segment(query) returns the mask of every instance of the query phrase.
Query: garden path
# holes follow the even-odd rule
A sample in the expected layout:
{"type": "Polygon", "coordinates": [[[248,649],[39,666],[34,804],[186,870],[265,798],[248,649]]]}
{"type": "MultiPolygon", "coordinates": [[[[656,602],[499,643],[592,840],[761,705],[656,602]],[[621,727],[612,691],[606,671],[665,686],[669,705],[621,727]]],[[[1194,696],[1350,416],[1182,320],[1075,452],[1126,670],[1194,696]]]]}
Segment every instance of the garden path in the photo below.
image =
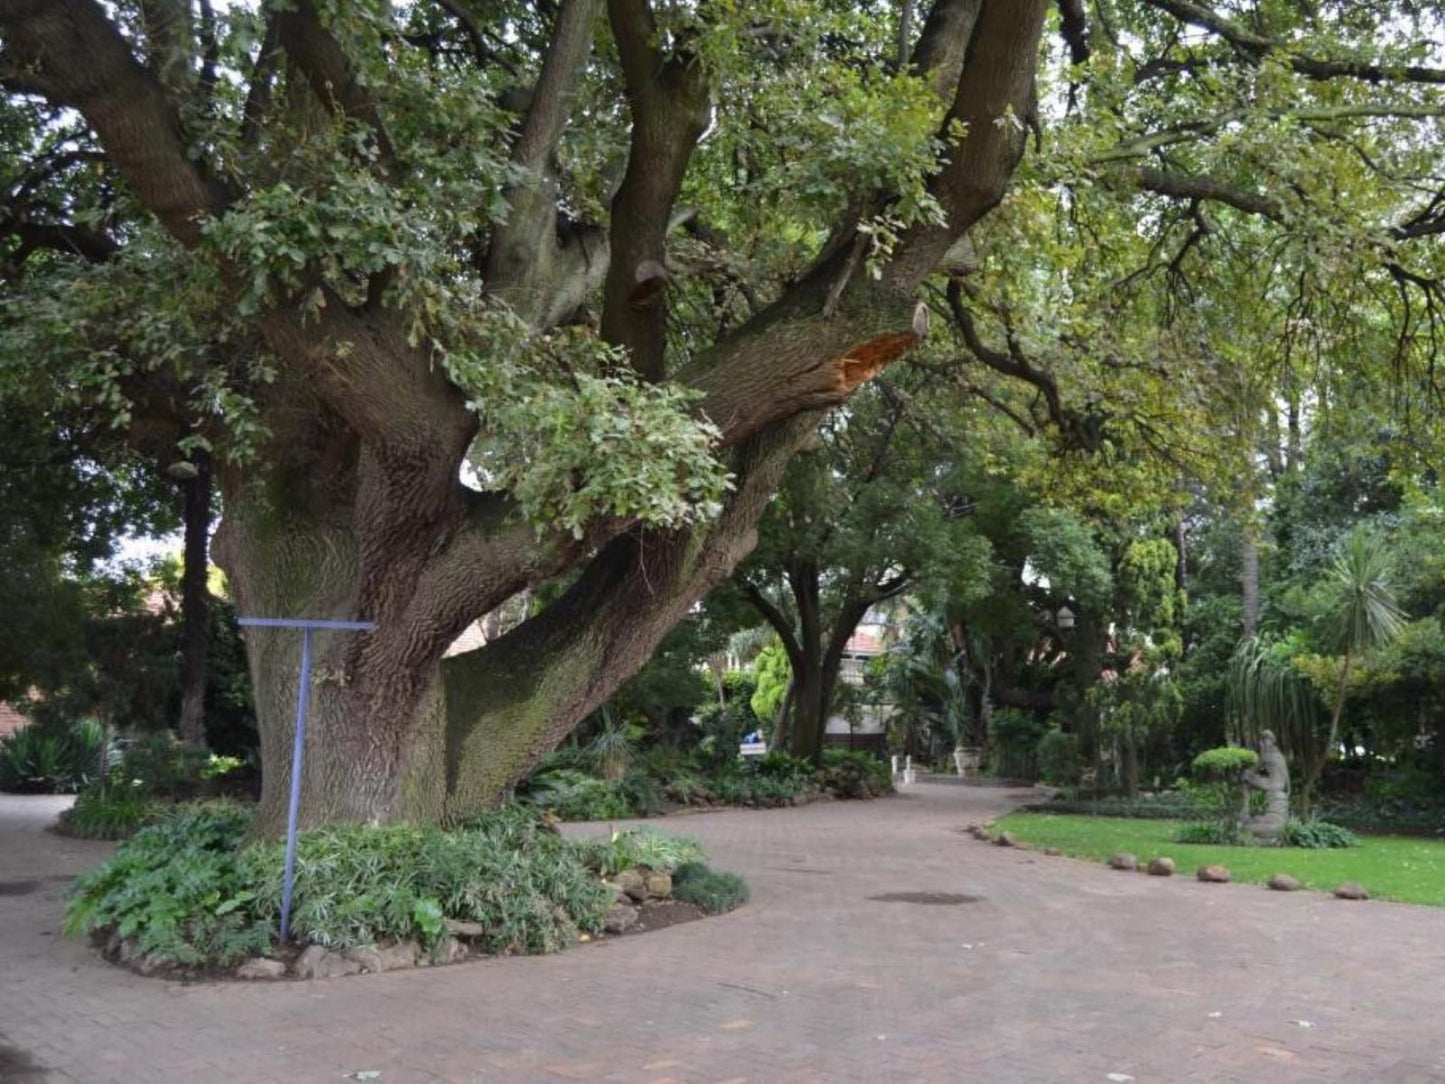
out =
{"type": "Polygon", "coordinates": [[[893,799],[758,812],[730,811],[661,820],[654,828],[700,836],[715,864],[747,876],[754,901],[734,914],[540,958],[495,959],[452,967],[310,983],[181,985],[132,976],[57,933],[66,881],[107,853],[108,845],[64,839],[46,831],[64,800],[0,796],[0,1080],[8,1083],[336,1082],[371,1071],[377,1084],[498,1081],[761,1082],[848,1081],[1092,1082],[1371,1081],[1391,1084],[1445,1080],[1445,911],[1117,873],[1082,862],[986,846],[957,829],[1009,807],[1015,794],[926,782],[893,799]]]}

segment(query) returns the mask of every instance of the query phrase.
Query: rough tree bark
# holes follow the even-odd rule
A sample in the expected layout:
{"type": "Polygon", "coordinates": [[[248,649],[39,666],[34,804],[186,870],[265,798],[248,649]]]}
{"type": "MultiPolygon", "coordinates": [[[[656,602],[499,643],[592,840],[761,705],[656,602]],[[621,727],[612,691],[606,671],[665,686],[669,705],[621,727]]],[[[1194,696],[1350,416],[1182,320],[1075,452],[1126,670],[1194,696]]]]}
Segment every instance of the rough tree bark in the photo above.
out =
{"type": "MultiPolygon", "coordinates": [[[[1045,0],[936,0],[925,22],[913,59],[950,101],[947,122],[967,126],[932,185],[948,222],[907,232],[879,278],[851,274],[852,235],[822,254],[813,269],[769,307],[673,376],[702,391],[701,408],[718,426],[737,483],[716,522],[687,531],[648,530],[626,522],[594,522],[581,538],[536,534],[503,495],[469,492],[457,478],[477,421],[429,355],[407,342],[406,317],[374,302],[355,307],[328,291],[321,312],[304,319],[293,299],[261,313],[255,329],[278,360],[279,379],[257,404],[272,434],[259,468],[217,470],[226,510],[214,547],[244,613],[374,620],[375,633],[317,638],[302,822],[449,819],[489,805],[646,660],[664,633],[755,544],[755,526],[786,464],[821,416],[912,346],[923,332],[914,293],[955,242],[999,201],[1024,150],[1023,131],[1000,118],[1030,114],[1045,0]],[[531,584],[575,566],[582,572],[561,599],[477,651],[444,659],[445,648],[467,625],[531,584]]],[[[609,340],[630,346],[643,376],[660,376],[666,293],[657,273],[673,201],[707,112],[700,66],[658,44],[643,0],[611,0],[606,6],[622,61],[633,123],[632,160],[613,206],[612,231],[577,226],[558,211],[551,161],[602,13],[599,0],[565,0],[556,5],[552,41],[513,151],[520,178],[486,257],[487,285],[541,328],[567,318],[606,275],[603,327],[609,340]]],[[[0,0],[7,81],[84,117],[133,197],[186,249],[239,193],[191,150],[176,101],[96,0],[0,0]]],[[[253,629],[246,635],[265,768],[257,831],[274,833],[284,822],[298,650],[293,635],[253,629]]],[[[323,104],[374,130],[381,177],[394,177],[381,117],[310,3],[298,0],[278,23],[277,43],[323,104]]],[[[796,701],[822,703],[822,684],[796,701]]]]}
{"type": "Polygon", "coordinates": [[[209,454],[200,450],[191,458],[197,475],[182,482],[184,513],[184,549],[182,579],[181,709],[178,727],[183,742],[199,745],[205,742],[205,714],[210,618],[210,595],[208,583],[212,488],[212,468],[209,454]]]}

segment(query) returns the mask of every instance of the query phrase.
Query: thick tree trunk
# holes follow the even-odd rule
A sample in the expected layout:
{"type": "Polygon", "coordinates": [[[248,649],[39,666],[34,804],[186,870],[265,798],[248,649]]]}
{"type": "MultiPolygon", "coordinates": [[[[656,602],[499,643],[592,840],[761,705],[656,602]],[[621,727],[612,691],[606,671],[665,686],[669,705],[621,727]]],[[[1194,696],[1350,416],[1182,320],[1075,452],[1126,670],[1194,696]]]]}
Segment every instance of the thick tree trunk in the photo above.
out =
{"type": "MultiPolygon", "coordinates": [[[[818,420],[810,413],[742,445],[736,458],[736,487],[720,519],[698,532],[636,531],[609,542],[565,595],[530,620],[478,650],[443,660],[443,652],[460,625],[409,653],[419,633],[401,617],[378,613],[376,633],[316,633],[302,796],[301,823],[454,820],[494,805],[535,762],[644,663],[665,633],[755,544],[754,526],[787,460],[818,420]]],[[[344,488],[322,483],[315,491],[342,495],[333,502],[293,500],[279,516],[261,489],[249,484],[229,487],[226,519],[217,533],[215,552],[231,579],[241,615],[355,619],[368,590],[344,488]]],[[[252,627],[245,632],[265,771],[255,831],[272,836],[284,829],[296,705],[300,633],[252,627]]],[[[434,574],[425,568],[414,579],[429,584],[434,574]]]]}
{"type": "Polygon", "coordinates": [[[1246,527],[1242,541],[1242,571],[1241,575],[1243,620],[1242,625],[1242,634],[1246,639],[1255,635],[1258,626],[1259,606],[1259,551],[1257,542],[1252,528],[1246,527]]]}
{"type": "Polygon", "coordinates": [[[791,745],[791,753],[796,756],[816,760],[821,756],[826,728],[828,707],[821,673],[811,665],[803,674],[795,676],[794,722],[791,745]]]}
{"type": "Polygon", "coordinates": [[[210,615],[208,578],[209,566],[208,538],[210,529],[212,474],[209,455],[202,451],[195,455],[196,476],[182,483],[184,510],[184,550],[181,589],[182,632],[181,637],[181,707],[178,730],[183,741],[197,746],[205,743],[205,697],[207,678],[210,615]]]}
{"type": "Polygon", "coordinates": [[[1132,799],[1137,797],[1139,788],[1138,753],[1135,737],[1132,726],[1126,726],[1120,737],[1121,760],[1120,771],[1122,788],[1126,797],[1132,799]]]}
{"type": "Polygon", "coordinates": [[[788,750],[789,725],[795,697],[795,681],[790,677],[783,696],[775,716],[768,744],[769,751],[784,751],[788,750]]]}

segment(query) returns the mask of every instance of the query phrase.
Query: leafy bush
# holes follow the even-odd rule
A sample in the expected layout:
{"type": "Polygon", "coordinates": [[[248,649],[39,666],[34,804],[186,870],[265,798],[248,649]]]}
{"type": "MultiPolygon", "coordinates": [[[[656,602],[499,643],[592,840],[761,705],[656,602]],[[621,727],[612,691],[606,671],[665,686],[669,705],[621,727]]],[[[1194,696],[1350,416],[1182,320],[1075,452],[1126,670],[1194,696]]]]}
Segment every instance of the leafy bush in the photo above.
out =
{"type": "Polygon", "coordinates": [[[1257,766],[1259,759],[1258,754],[1252,750],[1233,746],[1222,746],[1205,751],[1194,758],[1191,766],[1194,774],[1205,779],[1236,779],[1248,769],[1257,766]]]}
{"type": "Polygon", "coordinates": [[[1016,709],[997,710],[993,715],[988,741],[988,768],[991,775],[1005,779],[1033,780],[1037,774],[1035,751],[1044,733],[1044,728],[1032,714],[1016,709]]]}
{"type": "MultiPolygon", "coordinates": [[[[476,943],[491,952],[548,952],[569,944],[580,930],[598,931],[611,904],[611,894],[585,865],[578,848],[542,828],[528,811],[514,806],[445,831],[436,828],[339,826],[303,832],[299,837],[292,928],[297,941],[345,947],[385,940],[413,939],[430,946],[442,936],[447,918],[481,923],[485,932],[476,943]]],[[[243,846],[250,814],[230,804],[183,805],[121,846],[109,862],[79,879],[67,905],[66,933],[81,934],[104,930],[135,940],[138,953],[168,956],[183,964],[228,964],[270,951],[278,918],[284,847],[280,842],[243,846]]],[[[660,862],[670,855],[680,860],[695,853],[682,845],[639,841],[628,845],[660,862]]]]}
{"type": "Polygon", "coordinates": [[[532,775],[527,782],[525,798],[540,809],[548,810],[565,821],[624,819],[633,815],[633,808],[619,784],[604,781],[572,769],[560,769],[532,775]]]}
{"type": "Polygon", "coordinates": [[[138,788],[117,780],[106,787],[90,786],[80,792],[73,807],[62,815],[61,820],[65,831],[77,837],[110,840],[126,839],[162,815],[163,807],[152,800],[138,788]]]}
{"type": "Polygon", "coordinates": [[[641,731],[627,724],[610,705],[604,705],[598,711],[600,726],[585,750],[589,767],[601,779],[611,782],[618,782],[630,769],[635,759],[636,741],[641,731]]]}
{"type": "Polygon", "coordinates": [[[1081,777],[1083,764],[1078,735],[1066,733],[1056,727],[1048,731],[1039,739],[1035,753],[1039,776],[1043,781],[1052,785],[1060,786],[1076,784],[1081,777]]]}
{"type": "Polygon", "coordinates": [[[1255,751],[1235,746],[1221,746],[1199,753],[1192,762],[1191,769],[1194,775],[1208,783],[1206,789],[1213,792],[1209,803],[1224,834],[1238,834],[1245,793],[1243,778],[1246,772],[1258,765],[1259,757],[1255,751]]]}
{"type": "Polygon", "coordinates": [[[740,906],[749,899],[749,890],[745,881],[735,874],[714,871],[701,862],[691,862],[678,867],[673,875],[673,894],[675,899],[695,905],[710,914],[724,913],[740,906]]]}
{"type": "Polygon", "coordinates": [[[1153,797],[1132,798],[1113,796],[1096,799],[1084,799],[1061,792],[1052,800],[1033,807],[1042,812],[1110,817],[1177,820],[1199,820],[1213,813],[1212,807],[1200,804],[1194,791],[1164,791],[1153,797]]]}
{"type": "Polygon", "coordinates": [[[1281,838],[1284,845],[1312,849],[1329,849],[1354,847],[1359,845],[1359,839],[1347,829],[1326,821],[1314,819],[1303,821],[1291,818],[1286,824],[1281,838]]]}
{"type": "Polygon", "coordinates": [[[800,784],[812,782],[815,774],[814,765],[807,759],[793,756],[781,750],[775,750],[767,753],[755,762],[755,770],[758,775],[769,778],[793,781],[800,784]]]}
{"type": "Polygon", "coordinates": [[[1182,825],[1174,835],[1175,842],[1187,844],[1205,844],[1242,845],[1246,842],[1236,824],[1216,821],[1203,821],[1182,825]]]}
{"type": "Polygon", "coordinates": [[[78,878],[68,903],[64,929],[68,935],[111,929],[124,938],[134,938],[139,953],[168,956],[186,965],[207,962],[225,964],[269,950],[274,926],[254,911],[255,891],[243,866],[241,843],[249,822],[249,813],[225,803],[181,808],[155,825],[143,829],[118,849],[112,860],[78,878]]]}
{"type": "MultiPolygon", "coordinates": [[[[498,953],[544,953],[564,948],[580,930],[598,931],[611,903],[610,893],[588,872],[571,845],[539,827],[527,811],[512,809],[472,820],[454,830],[400,826],[330,826],[303,833],[298,841],[292,919],[293,936],[303,941],[342,948],[388,940],[413,939],[428,947],[439,939],[445,918],[481,923],[486,933],[476,941],[486,951],[498,953]]],[[[244,857],[248,882],[256,887],[255,912],[269,921],[277,919],[282,881],[283,845],[276,843],[248,848],[244,857]]]]}
{"type": "Polygon", "coordinates": [[[704,856],[700,844],[693,838],[667,835],[644,830],[634,829],[613,833],[607,838],[591,838],[572,841],[582,862],[590,869],[604,877],[610,877],[626,869],[642,866],[669,872],[685,864],[700,862],[704,856]]]}
{"type": "Polygon", "coordinates": [[[104,729],[94,719],[83,718],[68,727],[44,726],[33,723],[22,727],[0,740],[0,790],[21,793],[75,793],[89,780],[103,772],[112,759],[113,750],[105,747],[104,729]]]}
{"type": "Polygon", "coordinates": [[[634,769],[626,774],[617,784],[618,791],[627,802],[636,815],[647,816],[662,812],[664,805],[663,789],[657,780],[640,770],[634,769]]]}
{"type": "Polygon", "coordinates": [[[1363,793],[1345,794],[1326,793],[1318,803],[1318,814],[1323,818],[1359,831],[1420,834],[1436,836],[1445,834],[1445,793],[1440,790],[1436,773],[1405,769],[1393,772],[1373,774],[1366,781],[1363,793]]]}
{"type": "Polygon", "coordinates": [[[869,798],[892,791],[892,773],[888,764],[866,753],[839,749],[825,749],[822,758],[823,767],[819,777],[825,790],[841,798],[869,798]]]}

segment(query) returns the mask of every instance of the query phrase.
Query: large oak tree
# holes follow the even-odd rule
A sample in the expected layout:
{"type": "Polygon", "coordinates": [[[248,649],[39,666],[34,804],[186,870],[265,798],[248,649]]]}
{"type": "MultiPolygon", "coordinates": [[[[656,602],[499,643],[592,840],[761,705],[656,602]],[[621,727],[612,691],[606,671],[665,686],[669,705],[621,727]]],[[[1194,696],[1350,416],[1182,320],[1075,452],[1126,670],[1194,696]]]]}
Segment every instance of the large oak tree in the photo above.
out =
{"type": "MultiPolygon", "coordinates": [[[[205,0],[0,0],[7,151],[17,167],[4,217],[11,351],[67,363],[66,388],[111,403],[119,429],[212,456],[225,511],[214,545],[242,613],[374,620],[374,634],[320,640],[306,781],[306,821],[454,818],[490,802],[646,659],[663,635],[744,556],[786,464],[826,412],[924,338],[940,272],[956,276],[943,311],[977,361],[1037,390],[1040,422],[1098,441],[1032,351],[1043,339],[1013,334],[1003,279],[1039,281],[1048,253],[969,249],[970,236],[1005,196],[1033,132],[1062,117],[1070,71],[1046,33],[1046,0],[936,0],[926,12],[877,3],[299,0],[217,10],[205,0]],[[483,649],[444,660],[445,649],[468,624],[542,578],[568,578],[560,599],[483,649]]],[[[1319,16],[1327,35],[1290,5],[1252,20],[1180,0],[1105,6],[1108,65],[1085,132],[1040,191],[1099,175],[1133,193],[1286,227],[1316,195],[1299,185],[1275,195],[1224,171],[1246,119],[1326,125],[1347,137],[1375,117],[1420,120],[1439,110],[1394,99],[1373,107],[1344,86],[1428,87],[1442,78],[1395,41],[1379,56],[1337,49],[1361,14],[1319,16]],[[1124,108],[1130,83],[1146,87],[1142,109],[1124,108]]],[[[248,645],[266,770],[259,826],[278,827],[287,785],[296,645],[283,634],[253,632],[248,645]]],[[[1393,245],[1445,228],[1438,199],[1378,237],[1405,290],[1433,300],[1433,281],[1394,255],[1393,245]]],[[[1090,57],[1082,4],[1065,0],[1058,21],[1074,64],[1090,57]]]]}

